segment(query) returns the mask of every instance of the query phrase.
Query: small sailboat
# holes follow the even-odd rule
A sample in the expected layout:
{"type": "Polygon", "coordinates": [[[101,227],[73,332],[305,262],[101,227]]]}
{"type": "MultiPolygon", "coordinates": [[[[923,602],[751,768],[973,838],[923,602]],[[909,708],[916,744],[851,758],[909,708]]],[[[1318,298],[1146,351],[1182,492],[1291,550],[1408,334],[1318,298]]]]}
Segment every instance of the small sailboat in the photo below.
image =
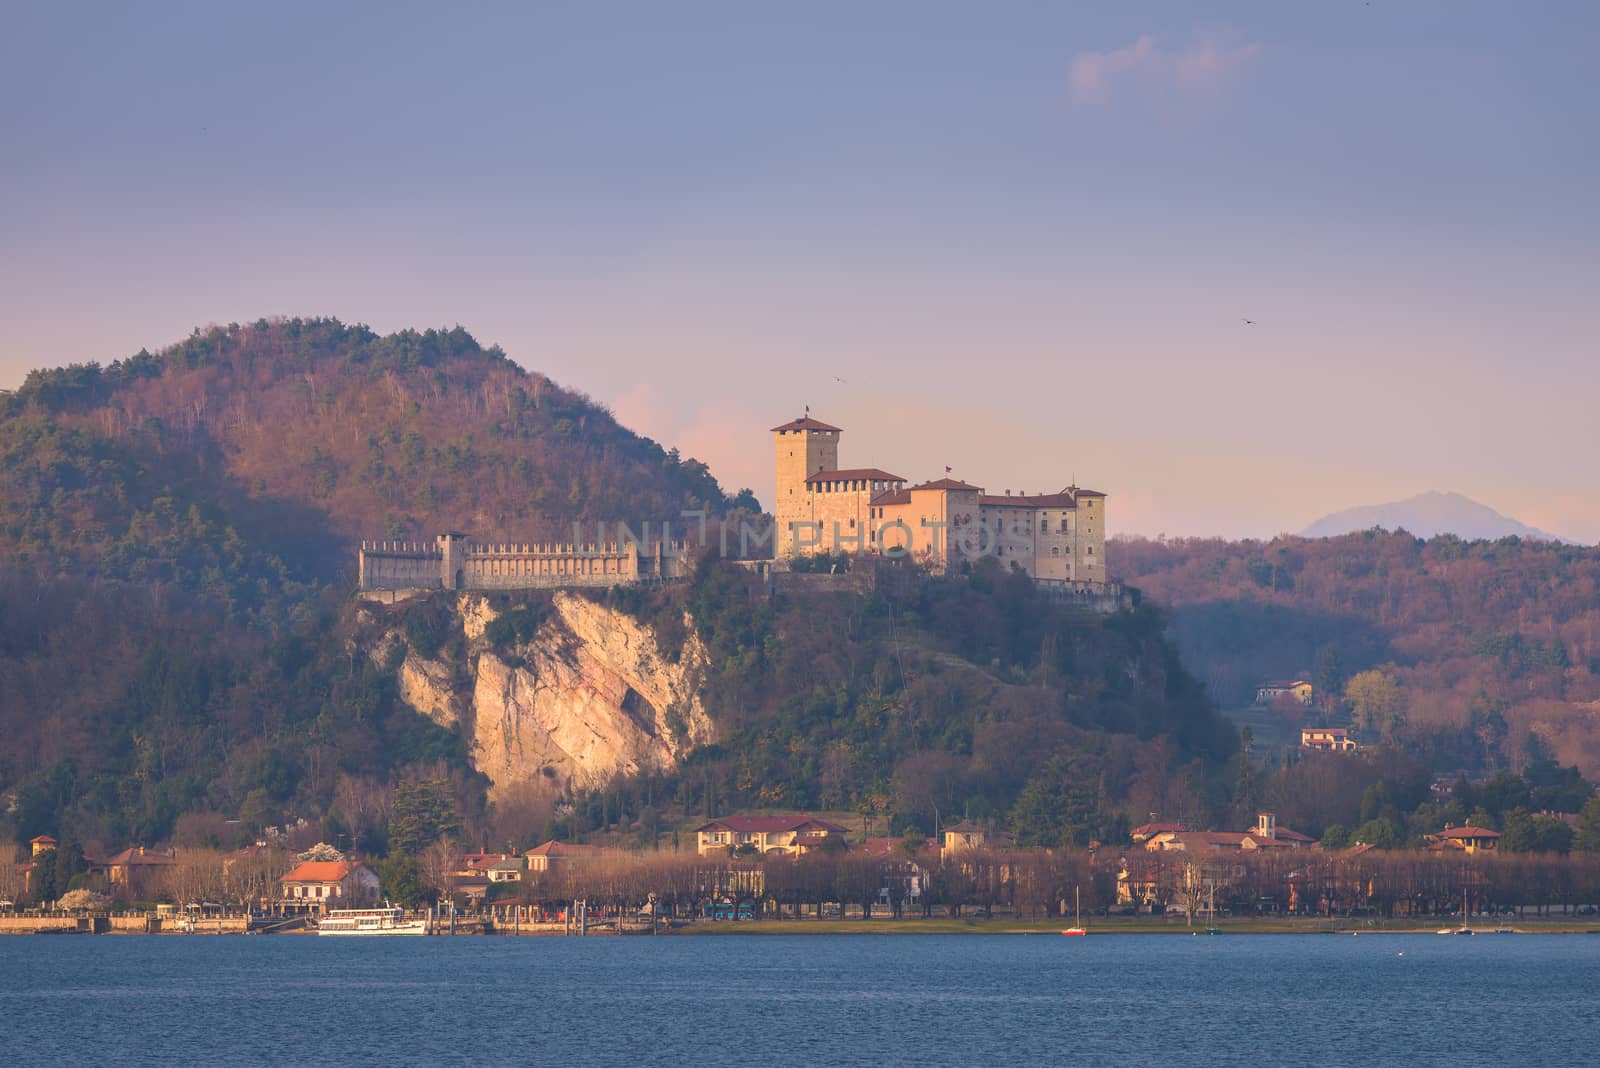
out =
{"type": "Polygon", "coordinates": [[[1062,936],[1077,937],[1086,936],[1086,929],[1082,926],[1081,915],[1081,892],[1079,887],[1075,886],[1075,925],[1062,931],[1062,936]]]}

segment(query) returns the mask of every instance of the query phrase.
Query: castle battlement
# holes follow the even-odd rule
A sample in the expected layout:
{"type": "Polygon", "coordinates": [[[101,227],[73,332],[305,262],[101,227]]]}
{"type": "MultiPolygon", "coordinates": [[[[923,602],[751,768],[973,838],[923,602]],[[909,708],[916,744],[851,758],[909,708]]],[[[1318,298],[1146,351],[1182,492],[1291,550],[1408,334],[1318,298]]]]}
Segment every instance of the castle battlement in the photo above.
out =
{"type": "Polygon", "coordinates": [[[689,545],[681,541],[643,543],[627,539],[601,543],[476,543],[469,535],[457,532],[439,535],[433,545],[409,542],[362,542],[359,554],[359,587],[365,591],[474,590],[505,590],[612,586],[677,581],[687,577],[692,568],[689,545]]]}

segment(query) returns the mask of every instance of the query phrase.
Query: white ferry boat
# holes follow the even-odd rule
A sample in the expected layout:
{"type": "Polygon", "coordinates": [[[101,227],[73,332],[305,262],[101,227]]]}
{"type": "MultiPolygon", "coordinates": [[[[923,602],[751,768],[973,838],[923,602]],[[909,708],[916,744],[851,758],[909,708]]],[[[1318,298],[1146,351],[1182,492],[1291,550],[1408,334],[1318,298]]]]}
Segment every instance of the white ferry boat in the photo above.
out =
{"type": "Polygon", "coordinates": [[[381,908],[331,910],[319,921],[317,931],[319,935],[358,936],[420,935],[426,934],[426,920],[405,920],[403,909],[396,907],[379,907],[381,908]]]}

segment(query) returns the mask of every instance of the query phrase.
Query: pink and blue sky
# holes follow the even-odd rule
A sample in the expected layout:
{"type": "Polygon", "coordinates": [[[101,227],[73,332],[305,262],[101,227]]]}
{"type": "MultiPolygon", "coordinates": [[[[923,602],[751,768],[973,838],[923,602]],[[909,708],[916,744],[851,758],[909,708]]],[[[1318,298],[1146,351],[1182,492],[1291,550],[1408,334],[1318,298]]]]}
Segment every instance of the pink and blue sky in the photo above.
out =
{"type": "Polygon", "coordinates": [[[1596,397],[1600,397],[1600,136],[1600,8],[1588,3],[1328,2],[1314,4],[729,3],[118,5],[0,2],[0,387],[16,386],[30,367],[114,358],[179,340],[197,325],[279,315],[332,315],[383,330],[460,324],[537,370],[606,402],[632,427],[708,461],[726,485],[772,492],[768,427],[810,409],[846,429],[841,458],[922,479],[953,470],[994,490],[1052,491],[1072,479],[1112,494],[1114,531],[1261,536],[1299,528],[1326,512],[1436,489],[1457,490],[1535,526],[1590,543],[1600,540],[1596,397]]]}

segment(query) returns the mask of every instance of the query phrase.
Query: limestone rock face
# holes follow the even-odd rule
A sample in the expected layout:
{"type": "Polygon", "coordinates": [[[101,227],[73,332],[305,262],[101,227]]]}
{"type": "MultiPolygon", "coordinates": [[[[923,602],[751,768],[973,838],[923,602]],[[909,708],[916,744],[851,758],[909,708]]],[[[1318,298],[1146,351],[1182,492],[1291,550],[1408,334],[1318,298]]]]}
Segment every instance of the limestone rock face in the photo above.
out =
{"type": "Polygon", "coordinates": [[[457,699],[453,691],[454,673],[450,666],[440,661],[424,658],[409,650],[399,669],[399,694],[404,701],[442,726],[454,727],[460,719],[457,699]]]}
{"type": "Polygon", "coordinates": [[[550,793],[601,786],[618,774],[671,770],[694,747],[715,741],[715,729],[698,696],[708,655],[692,629],[677,663],[666,659],[652,629],[631,617],[571,593],[556,593],[551,613],[529,640],[499,650],[491,646],[484,631],[497,614],[486,597],[464,594],[457,605],[473,666],[469,690],[457,691],[451,665],[408,654],[400,666],[400,694],[409,705],[443,725],[467,732],[475,766],[492,781],[491,796],[523,782],[550,793]]]}

